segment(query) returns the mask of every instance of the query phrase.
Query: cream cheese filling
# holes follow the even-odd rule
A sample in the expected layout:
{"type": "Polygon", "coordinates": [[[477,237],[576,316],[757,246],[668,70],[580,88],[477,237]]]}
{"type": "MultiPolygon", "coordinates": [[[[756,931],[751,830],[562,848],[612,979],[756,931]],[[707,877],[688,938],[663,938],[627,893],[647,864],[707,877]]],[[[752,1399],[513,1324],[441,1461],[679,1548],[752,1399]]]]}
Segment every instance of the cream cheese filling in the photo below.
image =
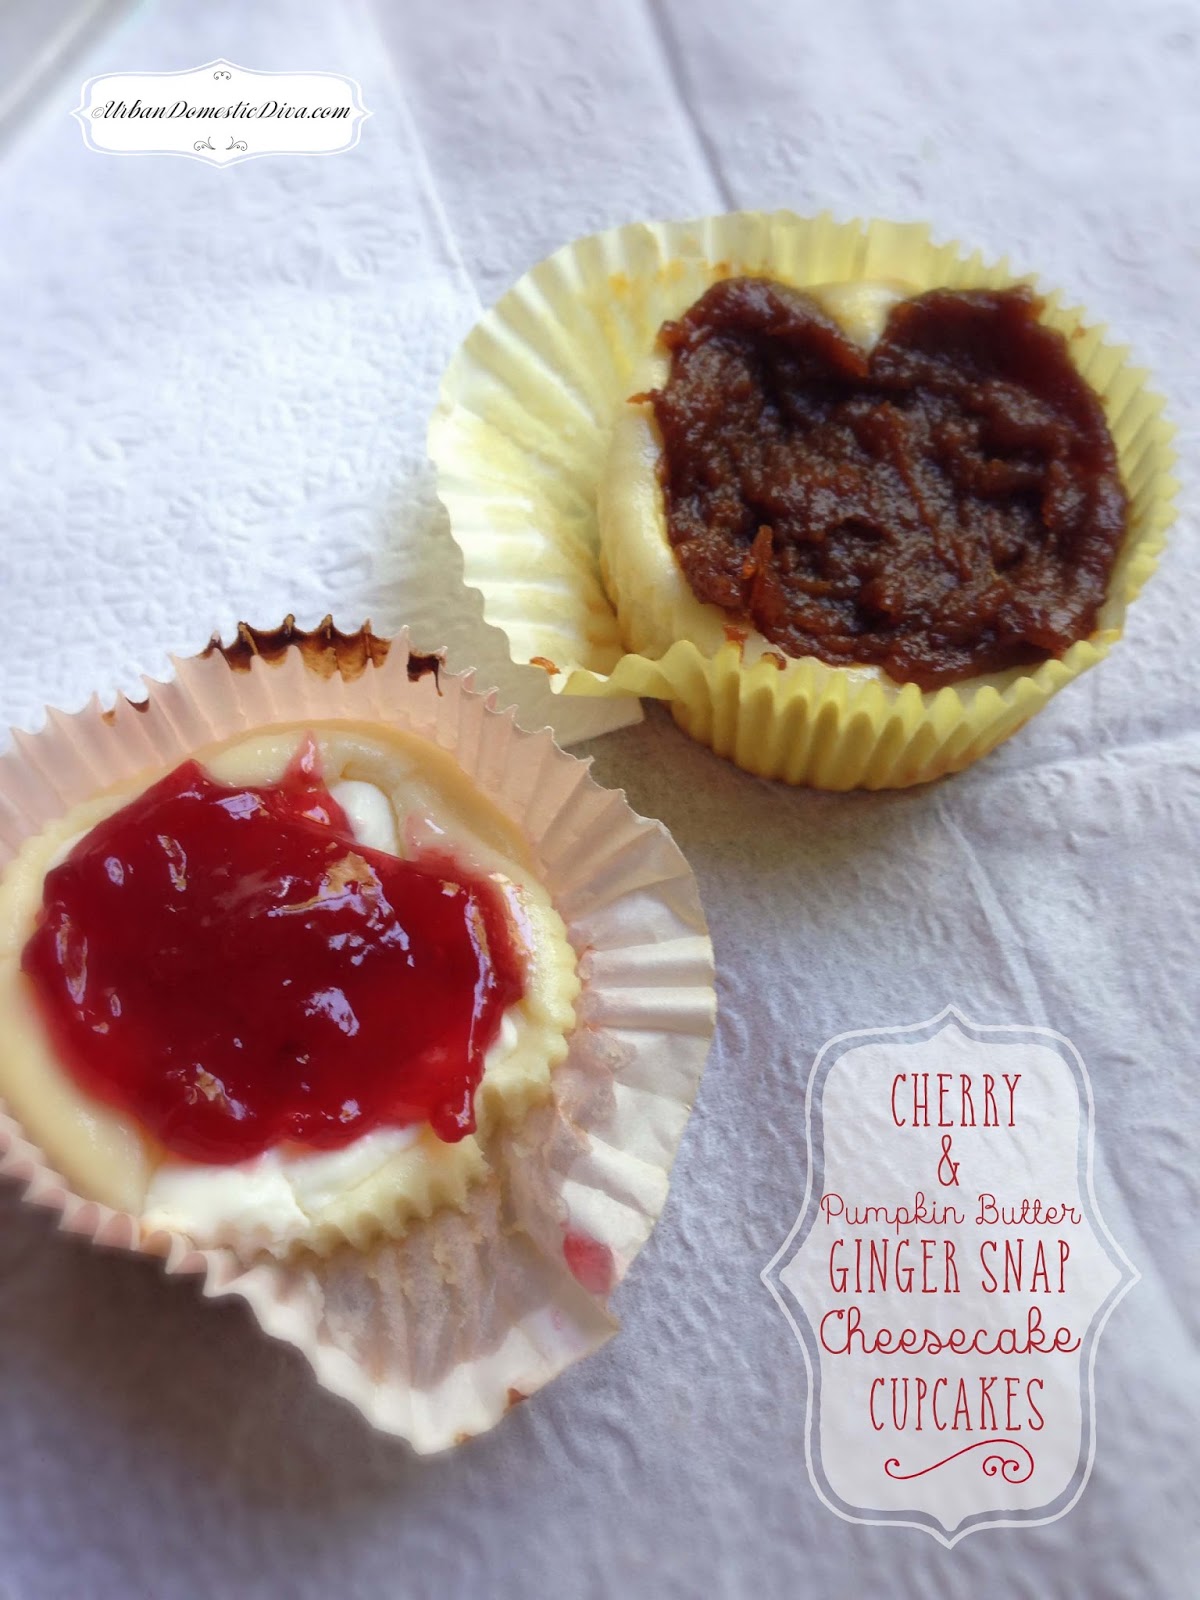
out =
{"type": "Polygon", "coordinates": [[[434,846],[475,872],[491,876],[506,898],[526,959],[526,994],[505,1013],[476,1094],[477,1132],[455,1144],[443,1143],[427,1125],[374,1129],[341,1149],[316,1151],[285,1145],[230,1166],[188,1162],[166,1151],[130,1117],[87,1096],[55,1058],[19,958],[39,912],[44,874],[90,829],[156,780],[158,773],[78,807],[25,844],[0,883],[0,1094],[48,1158],[79,1193],[140,1217],[146,1235],[162,1230],[186,1234],[195,1244],[284,1253],[303,1244],[323,1252],[344,1239],[360,1245],[379,1232],[401,1232],[410,1220],[446,1204],[463,1205],[469,1186],[487,1175],[487,1136],[499,1124],[516,1122],[550,1091],[550,1070],[564,1058],[578,990],[575,954],[517,830],[443,751],[413,736],[371,726],[345,723],[260,731],[198,756],[213,777],[230,785],[278,782],[306,731],[316,736],[326,782],[345,810],[358,843],[411,858],[434,846]]]}

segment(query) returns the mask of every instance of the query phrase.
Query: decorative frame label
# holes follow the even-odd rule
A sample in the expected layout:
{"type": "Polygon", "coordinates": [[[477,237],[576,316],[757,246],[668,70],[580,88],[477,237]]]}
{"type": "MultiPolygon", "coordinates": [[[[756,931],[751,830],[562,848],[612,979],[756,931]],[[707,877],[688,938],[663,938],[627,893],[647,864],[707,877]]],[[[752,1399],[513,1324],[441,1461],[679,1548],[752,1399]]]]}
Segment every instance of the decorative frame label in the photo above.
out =
{"type": "Polygon", "coordinates": [[[1092,1187],[1094,1105],[1086,1067],[1068,1038],[1047,1028],[975,1025],[952,1006],[922,1024],[841,1034],[822,1047],[811,1070],[806,1105],[808,1176],[804,1205],[787,1238],[761,1275],[797,1335],[809,1374],[805,1458],[815,1490],[827,1507],[846,1520],[923,1528],[948,1548],[982,1527],[1042,1525],[1069,1512],[1085,1487],[1096,1451],[1093,1376],[1100,1335],[1115,1306],[1140,1277],[1103,1224],[1092,1187]]]}
{"type": "Polygon", "coordinates": [[[223,168],[268,154],[332,154],[357,145],[363,123],[371,114],[363,103],[360,87],[354,79],[333,72],[260,72],[220,59],[181,72],[111,73],[93,77],[84,84],[80,103],[72,113],[81,124],[85,144],[93,150],[111,154],[158,153],[181,155],[223,168]]]}

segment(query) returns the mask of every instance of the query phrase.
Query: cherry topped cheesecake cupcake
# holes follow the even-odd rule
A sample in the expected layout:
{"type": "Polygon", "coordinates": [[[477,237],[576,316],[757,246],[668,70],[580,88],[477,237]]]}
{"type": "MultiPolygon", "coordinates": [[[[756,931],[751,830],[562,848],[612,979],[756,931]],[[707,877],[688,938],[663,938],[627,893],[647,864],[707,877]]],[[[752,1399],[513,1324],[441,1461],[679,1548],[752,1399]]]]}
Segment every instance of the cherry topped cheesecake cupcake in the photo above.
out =
{"type": "Polygon", "coordinates": [[[241,1296],[267,1331],[302,1350],[322,1383],[425,1453],[478,1433],[617,1330],[608,1302],[657,1220],[714,1026],[712,953],[693,877],[662,825],[639,817],[543,731],[529,734],[433,656],[363,631],[299,630],[289,621],[182,662],[140,702],[59,715],[0,757],[0,1172],[24,1181],[29,1200],[55,1209],[65,1230],[164,1260],[168,1272],[201,1272],[206,1294],[241,1296]]]}
{"type": "Polygon", "coordinates": [[[146,1232],[177,1231],[202,1248],[227,1244],[242,1254],[361,1243],[463,1199],[469,1184],[487,1175],[486,1134],[550,1097],[551,1071],[565,1058],[578,986],[575,954],[517,832],[443,751],[384,727],[338,722],[256,732],[190,758],[154,781],[83,803],[27,842],[0,881],[0,1094],[57,1167],[97,1201],[139,1215],[146,1232]]]}
{"type": "Polygon", "coordinates": [[[430,441],[468,574],[520,657],[548,662],[554,687],[579,694],[640,693],[664,698],[689,732],[758,774],[835,788],[901,786],[961,769],[1016,729],[1065,682],[1106,653],[1161,547],[1173,490],[1161,404],[1079,313],[916,227],[778,215],[737,214],[688,224],[639,224],[572,245],[531,272],[482,322],[449,369],[430,441]],[[531,586],[518,592],[512,571],[528,572],[531,586]]]}

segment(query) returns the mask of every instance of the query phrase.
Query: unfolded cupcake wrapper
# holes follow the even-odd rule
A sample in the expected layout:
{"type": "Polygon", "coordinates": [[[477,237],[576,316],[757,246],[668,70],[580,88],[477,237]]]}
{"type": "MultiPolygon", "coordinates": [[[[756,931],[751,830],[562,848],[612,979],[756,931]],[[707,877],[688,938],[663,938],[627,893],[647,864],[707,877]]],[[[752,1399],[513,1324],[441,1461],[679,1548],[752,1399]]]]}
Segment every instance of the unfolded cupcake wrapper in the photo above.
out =
{"type": "Polygon", "coordinates": [[[713,958],[693,874],[663,826],[635,815],[620,793],[599,788],[584,762],[560,750],[547,730],[527,732],[471,686],[471,674],[447,675],[438,656],[413,653],[406,632],[388,644],[365,630],[344,636],[329,626],[302,636],[288,623],[270,635],[243,628],[236,643],[175,664],[171,682],[147,682],[147,701],[104,711],[96,700],[75,716],[51,711],[43,732],[14,735],[14,748],[0,759],[0,867],[33,835],[78,802],[137,776],[171,768],[199,748],[266,725],[344,719],[372,721],[418,734],[444,749],[523,832],[580,959],[581,992],[567,1059],[554,1070],[552,1099],[490,1144],[491,1176],[471,1189],[465,1210],[442,1209],[398,1238],[282,1262],[265,1256],[244,1262],[228,1249],[197,1249],[178,1234],[146,1234],[138,1220],[75,1194],[10,1116],[0,1114],[0,1173],[25,1181],[28,1200],[58,1211],[63,1229],[105,1244],[162,1258],[168,1273],[201,1273],[206,1296],[241,1295],[267,1332],[301,1349],[323,1385],[354,1403],[377,1427],[407,1438],[419,1453],[437,1451],[490,1428],[512,1406],[608,1339],[618,1326],[606,1301],[647,1238],[664,1204],[672,1161],[699,1082],[714,1026],[713,958]]]}
{"type": "Polygon", "coordinates": [[[635,223],[570,244],[531,270],[476,325],[446,371],[428,442],[453,534],[463,551],[466,583],[482,594],[486,619],[506,631],[514,660],[545,666],[555,689],[568,694],[649,696],[668,701],[679,724],[720,754],[762,776],[834,789],[902,787],[962,769],[1018,729],[1063,685],[1102,658],[1121,634],[1126,610],[1157,564],[1173,509],[1171,430],[1143,372],[1059,296],[954,242],[935,244],[926,226],[778,214],[734,213],[685,223],[635,223]],[[798,287],[872,279],[899,279],[919,293],[931,288],[1001,288],[1029,282],[1045,296],[1044,320],[1068,337],[1074,362],[1104,403],[1130,501],[1130,525],[1095,632],[1054,660],[929,693],[870,675],[841,673],[812,658],[750,661],[733,641],[707,656],[688,640],[676,641],[658,661],[623,651],[620,625],[600,578],[596,500],[614,416],[634,391],[663,321],[677,317],[717,279],[734,274],[767,275],[798,287]]]}

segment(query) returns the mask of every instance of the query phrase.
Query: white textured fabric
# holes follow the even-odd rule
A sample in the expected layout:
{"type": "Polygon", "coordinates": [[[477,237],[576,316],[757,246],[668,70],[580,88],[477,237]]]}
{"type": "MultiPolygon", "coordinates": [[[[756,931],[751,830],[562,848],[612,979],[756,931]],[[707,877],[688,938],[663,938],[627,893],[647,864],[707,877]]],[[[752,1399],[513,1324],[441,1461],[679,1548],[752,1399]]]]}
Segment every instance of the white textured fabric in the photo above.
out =
{"type": "Polygon", "coordinates": [[[218,54],[263,69],[326,68],[356,75],[374,115],[347,156],[267,158],[224,171],[166,157],[104,158],[84,150],[67,82],[0,159],[0,568],[5,604],[0,723],[35,724],[40,708],[135,684],[238,618],[405,622],[503,684],[536,723],[554,710],[533,674],[504,670],[502,640],[482,632],[433,502],[422,442],[441,367],[483,303],[565,238],[619,221],[748,205],[921,218],[1076,293],[1151,365],[1179,426],[1186,488],[1170,549],[1117,650],[996,755],[962,777],[909,794],[836,797],[777,789],[739,773],[684,739],[661,712],[596,744],[597,776],[670,825],[696,868],[714,933],[724,1011],[664,1221],[617,1299],[625,1331],[606,1349],[457,1456],[422,1464],[314,1386],[299,1357],[266,1341],[236,1308],[207,1306],[145,1264],[88,1253],[4,1193],[0,1206],[0,1593],[24,1600],[63,1596],[616,1594],[1174,1599],[1195,1591],[1200,1377],[1195,997],[1200,762],[1191,599],[1200,584],[1193,483],[1200,399],[1192,322],[1200,291],[1200,18],[1188,2],[909,0],[905,3],[651,0],[319,4],[169,6],[159,0],[95,47],[86,71],[187,68],[218,54]],[[801,1352],[757,1275],[792,1223],[804,1190],[803,1083],[815,1049],[841,1029],[918,1021],[953,1001],[977,1021],[1049,1024],[1082,1050],[1096,1088],[1099,1204],[1144,1279],[1113,1314],[1097,1363],[1098,1456],[1090,1486],[1068,1517],[1045,1528],[983,1532],[947,1554],[921,1533],[846,1525],[819,1505],[804,1472],[801,1352]]]}

